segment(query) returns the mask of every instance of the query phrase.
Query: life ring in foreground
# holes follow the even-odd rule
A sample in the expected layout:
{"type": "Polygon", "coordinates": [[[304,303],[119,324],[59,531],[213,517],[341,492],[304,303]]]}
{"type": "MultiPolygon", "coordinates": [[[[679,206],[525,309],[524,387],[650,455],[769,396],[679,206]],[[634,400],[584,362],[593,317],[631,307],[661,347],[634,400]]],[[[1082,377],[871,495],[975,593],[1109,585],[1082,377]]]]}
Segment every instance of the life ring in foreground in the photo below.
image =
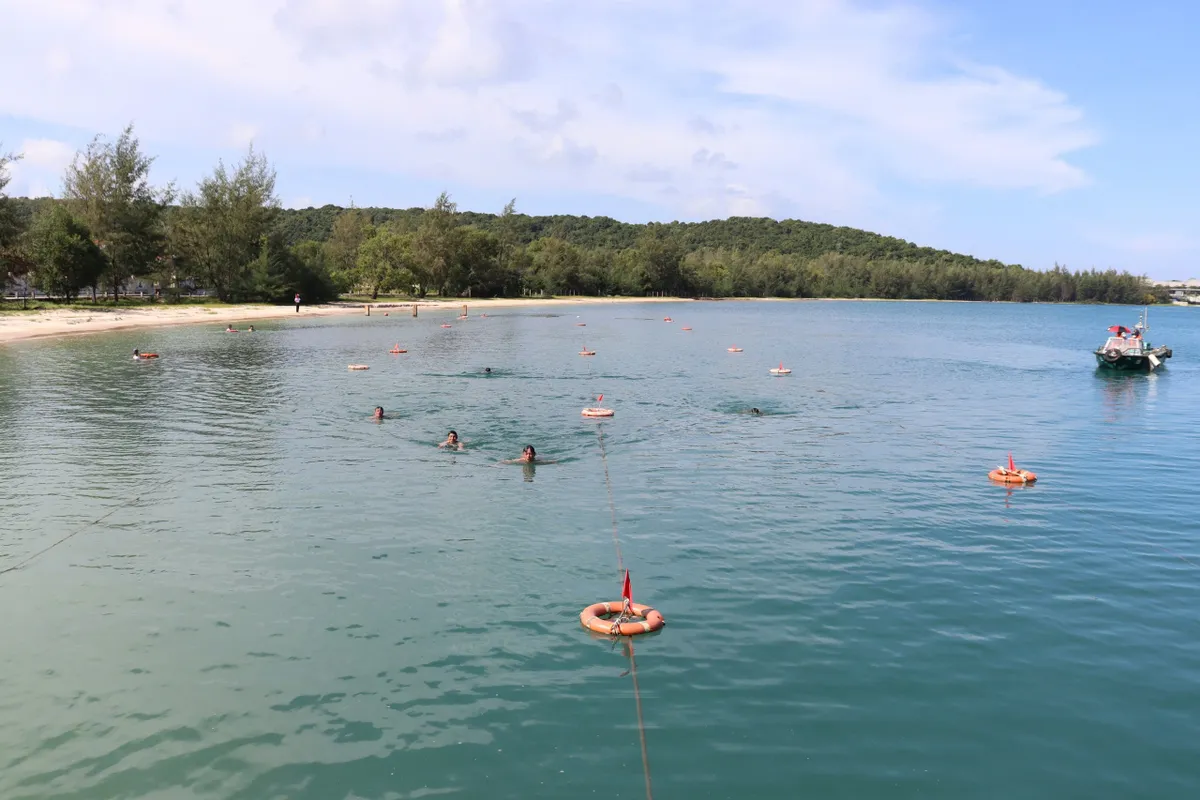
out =
{"type": "Polygon", "coordinates": [[[988,477],[995,481],[1012,484],[1023,484],[1032,483],[1037,480],[1036,474],[1022,469],[1010,470],[1004,467],[997,467],[988,473],[988,477]]]}
{"type": "Polygon", "coordinates": [[[623,601],[596,603],[584,609],[579,616],[583,627],[593,632],[605,635],[632,636],[659,630],[664,626],[665,621],[661,613],[652,607],[631,603],[630,608],[633,616],[640,618],[640,621],[632,621],[610,620],[605,617],[620,614],[624,605],[623,601]]]}
{"type": "Polygon", "coordinates": [[[349,370],[368,370],[370,366],[363,364],[351,364],[347,366],[349,370]]]}
{"type": "Polygon", "coordinates": [[[586,408],[582,409],[581,414],[586,417],[613,417],[615,412],[611,409],[597,408],[586,408]]]}

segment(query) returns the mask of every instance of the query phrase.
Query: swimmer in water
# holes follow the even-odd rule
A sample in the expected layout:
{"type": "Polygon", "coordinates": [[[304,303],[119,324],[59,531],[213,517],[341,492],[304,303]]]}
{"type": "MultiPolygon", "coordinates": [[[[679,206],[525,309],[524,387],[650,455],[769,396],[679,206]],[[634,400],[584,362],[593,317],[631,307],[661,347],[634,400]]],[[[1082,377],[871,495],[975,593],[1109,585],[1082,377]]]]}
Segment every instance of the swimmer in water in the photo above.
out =
{"type": "Polygon", "coordinates": [[[492,371],[490,367],[485,367],[485,371],[484,369],[485,374],[491,374],[492,371]]]}
{"type": "Polygon", "coordinates": [[[231,324],[229,324],[225,330],[225,332],[238,332],[237,329],[233,328],[231,324]]]}
{"type": "Polygon", "coordinates": [[[752,407],[749,413],[753,415],[762,415],[762,411],[756,407],[752,407]]]}
{"type": "Polygon", "coordinates": [[[550,461],[543,459],[538,459],[535,448],[531,445],[526,444],[523,449],[520,458],[507,460],[502,463],[509,464],[542,464],[557,463],[554,461],[550,461]]]}
{"type": "Polygon", "coordinates": [[[248,332],[254,332],[255,330],[254,326],[252,325],[251,324],[248,328],[248,332]]]}
{"type": "Polygon", "coordinates": [[[373,413],[373,418],[376,420],[380,420],[384,419],[384,411],[383,407],[376,406],[373,413]]]}
{"type": "Polygon", "coordinates": [[[448,433],[446,440],[438,445],[439,448],[448,448],[452,449],[463,450],[463,444],[459,439],[456,431],[452,430],[448,433]]]}
{"type": "Polygon", "coordinates": [[[139,349],[134,349],[133,354],[133,359],[136,360],[140,360],[141,358],[139,351],[139,349]]]}

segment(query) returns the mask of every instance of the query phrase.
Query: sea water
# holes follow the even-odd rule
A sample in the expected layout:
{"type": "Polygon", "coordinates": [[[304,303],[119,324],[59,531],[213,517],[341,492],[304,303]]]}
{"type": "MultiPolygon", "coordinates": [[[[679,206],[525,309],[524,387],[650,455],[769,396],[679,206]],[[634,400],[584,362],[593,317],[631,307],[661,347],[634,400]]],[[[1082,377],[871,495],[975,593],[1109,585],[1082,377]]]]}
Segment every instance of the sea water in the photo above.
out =
{"type": "Polygon", "coordinates": [[[821,302],[703,302],[473,309],[467,321],[453,313],[262,321],[255,333],[224,334],[219,323],[17,343],[0,350],[0,571],[0,615],[0,798],[643,798],[648,768],[656,798],[1193,798],[1200,794],[1200,535],[1195,489],[1200,469],[1200,311],[1152,308],[1150,338],[1176,353],[1155,375],[1098,372],[1092,352],[1112,324],[1132,324],[1138,309],[1082,306],[821,302]],[[620,598],[621,564],[630,570],[634,600],[662,610],[666,629],[633,641],[643,722],[639,726],[628,646],[582,630],[577,615],[589,603],[620,598]],[[1006,489],[985,476],[1011,453],[1039,482],[1006,489]],[[504,465],[528,443],[547,464],[504,465]],[[581,418],[602,392],[612,420],[581,418]],[[466,444],[462,452],[436,448],[452,428],[466,444]],[[133,347],[162,354],[157,361],[133,362],[133,347]]]}

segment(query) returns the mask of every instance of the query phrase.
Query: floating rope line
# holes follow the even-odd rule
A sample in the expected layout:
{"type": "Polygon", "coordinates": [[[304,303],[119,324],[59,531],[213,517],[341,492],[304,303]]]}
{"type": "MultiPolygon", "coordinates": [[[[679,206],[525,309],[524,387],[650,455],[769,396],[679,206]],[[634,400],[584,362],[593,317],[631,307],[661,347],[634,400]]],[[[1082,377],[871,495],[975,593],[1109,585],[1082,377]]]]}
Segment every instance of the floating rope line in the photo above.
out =
{"type": "Polygon", "coordinates": [[[133,504],[120,504],[102,516],[86,524],[26,558],[15,565],[4,569],[0,569],[0,575],[18,570],[40,556],[62,544],[91,527],[101,522],[121,510],[137,504],[135,500],[133,504]]]}
{"type": "Polygon", "coordinates": [[[633,684],[643,767],[647,800],[652,800],[652,793],[651,776],[648,757],[645,728],[643,717],[641,699],[637,676],[633,641],[627,641],[631,667],[630,672],[633,684]]]}
{"type": "MultiPolygon", "coordinates": [[[[632,639],[626,641],[630,663],[630,673],[633,685],[640,744],[647,800],[652,800],[652,785],[640,691],[637,675],[636,662],[632,639]]],[[[598,425],[597,430],[611,514],[613,540],[620,574],[624,574],[625,570],[620,548],[613,493],[602,430],[602,425],[598,425]]]]}
{"type": "Polygon", "coordinates": [[[597,430],[599,445],[601,453],[610,508],[613,540],[618,564],[618,572],[623,575],[625,570],[620,548],[612,486],[607,461],[602,429],[602,425],[598,425],[597,430]]]}

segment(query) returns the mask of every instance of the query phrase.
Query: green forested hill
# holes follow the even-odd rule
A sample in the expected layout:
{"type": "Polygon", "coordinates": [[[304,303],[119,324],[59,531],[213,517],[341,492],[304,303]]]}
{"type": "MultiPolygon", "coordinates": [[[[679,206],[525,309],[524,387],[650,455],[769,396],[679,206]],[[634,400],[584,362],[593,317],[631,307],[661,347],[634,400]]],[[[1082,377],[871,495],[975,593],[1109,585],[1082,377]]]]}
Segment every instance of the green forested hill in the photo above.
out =
{"type": "MultiPolygon", "coordinates": [[[[729,219],[692,223],[676,222],[652,225],[670,235],[687,252],[704,249],[734,251],[755,254],[770,252],[811,259],[831,252],[871,260],[935,261],[943,264],[1005,266],[1000,262],[919,246],[907,241],[852,228],[793,220],[778,221],[765,218],[734,217],[729,219]]],[[[613,218],[561,215],[536,217],[516,213],[509,224],[524,245],[543,238],[555,237],[583,249],[625,250],[637,246],[639,237],[651,226],[619,222],[613,218]]],[[[281,210],[276,226],[290,245],[306,240],[326,241],[336,218],[347,209],[331,205],[316,208],[281,210]]],[[[414,230],[425,210],[421,208],[400,209],[362,208],[373,224],[394,223],[414,230]]],[[[501,217],[493,214],[460,212],[459,223],[492,232],[500,231],[501,217]]]]}

